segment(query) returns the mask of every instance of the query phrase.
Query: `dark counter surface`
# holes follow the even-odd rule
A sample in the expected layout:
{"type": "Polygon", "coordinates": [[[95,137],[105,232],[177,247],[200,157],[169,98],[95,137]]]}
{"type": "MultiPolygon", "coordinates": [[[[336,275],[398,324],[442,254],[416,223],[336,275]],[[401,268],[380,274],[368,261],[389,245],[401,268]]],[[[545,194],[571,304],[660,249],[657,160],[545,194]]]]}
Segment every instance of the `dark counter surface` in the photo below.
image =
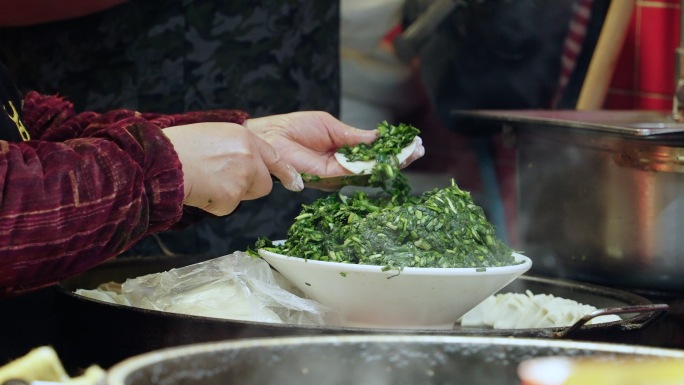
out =
{"type": "MultiPolygon", "coordinates": [[[[25,354],[32,349],[39,346],[48,345],[55,347],[66,369],[73,375],[91,364],[97,364],[107,368],[111,363],[92,362],[88,357],[102,356],[102,351],[95,352],[91,349],[116,350],[117,347],[99,346],[90,333],[80,334],[76,327],[72,327],[67,320],[77,317],[87,320],[88,314],[64,314],[63,301],[59,300],[60,293],[56,287],[51,287],[17,297],[0,300],[1,317],[0,318],[0,365],[25,354]],[[81,351],[78,347],[85,347],[81,351]]],[[[680,349],[684,349],[684,298],[679,298],[651,293],[647,295],[641,292],[655,303],[666,303],[670,305],[670,312],[660,320],[637,333],[625,334],[626,338],[621,339],[620,333],[613,333],[604,340],[611,342],[680,349]]],[[[102,334],[115,332],[107,329],[112,325],[103,325],[102,334]]],[[[119,334],[126,331],[118,330],[119,334]]]]}
{"type": "Polygon", "coordinates": [[[51,287],[16,297],[0,299],[0,364],[4,364],[10,360],[24,355],[33,348],[45,345],[54,345],[59,335],[59,330],[62,326],[62,316],[56,300],[56,290],[51,287]]]}

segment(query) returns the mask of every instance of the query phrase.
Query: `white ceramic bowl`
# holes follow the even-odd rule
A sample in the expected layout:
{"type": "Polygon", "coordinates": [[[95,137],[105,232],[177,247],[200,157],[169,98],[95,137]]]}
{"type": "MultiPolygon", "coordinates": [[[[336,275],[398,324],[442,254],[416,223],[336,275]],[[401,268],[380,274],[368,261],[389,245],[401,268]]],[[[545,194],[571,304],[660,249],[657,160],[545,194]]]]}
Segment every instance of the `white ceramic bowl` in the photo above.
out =
{"type": "Polygon", "coordinates": [[[311,298],[339,312],[343,326],[373,328],[442,329],[451,328],[462,315],[530,269],[532,262],[528,257],[518,254],[513,254],[521,264],[511,266],[488,268],[484,271],[479,271],[475,268],[405,268],[401,271],[382,271],[382,266],[365,265],[309,260],[275,253],[261,249],[259,255],[298,288],[311,298]]]}

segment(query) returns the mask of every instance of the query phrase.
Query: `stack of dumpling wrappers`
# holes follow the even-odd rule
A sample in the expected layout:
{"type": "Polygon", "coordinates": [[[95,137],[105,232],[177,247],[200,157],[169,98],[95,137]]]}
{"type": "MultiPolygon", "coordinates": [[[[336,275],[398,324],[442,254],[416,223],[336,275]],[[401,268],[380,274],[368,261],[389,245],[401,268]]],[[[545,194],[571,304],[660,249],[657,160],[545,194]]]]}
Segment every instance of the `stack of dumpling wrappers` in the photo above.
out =
{"type": "MultiPolygon", "coordinates": [[[[557,297],[550,294],[534,294],[527,289],[526,293],[504,293],[491,296],[463,316],[460,320],[461,325],[467,327],[490,327],[496,329],[546,328],[571,326],[587,314],[598,309],[593,306],[579,303],[573,300],[557,297]]],[[[592,319],[586,324],[592,324],[616,321],[620,321],[621,317],[614,315],[604,315],[592,319]]]]}

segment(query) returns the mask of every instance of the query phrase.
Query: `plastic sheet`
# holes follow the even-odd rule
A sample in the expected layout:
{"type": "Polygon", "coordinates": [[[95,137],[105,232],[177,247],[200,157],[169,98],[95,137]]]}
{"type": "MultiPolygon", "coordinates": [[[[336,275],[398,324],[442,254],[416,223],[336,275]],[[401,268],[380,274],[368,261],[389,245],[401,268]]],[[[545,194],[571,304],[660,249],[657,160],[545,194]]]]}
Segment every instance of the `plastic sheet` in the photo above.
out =
{"type": "Polygon", "coordinates": [[[199,316],[250,321],[312,325],[322,325],[336,317],[334,313],[319,303],[305,297],[293,287],[278,273],[272,270],[266,262],[240,251],[232,254],[188,266],[126,280],[121,286],[120,292],[105,288],[94,290],[76,290],[77,294],[101,300],[148,309],[199,316]]]}

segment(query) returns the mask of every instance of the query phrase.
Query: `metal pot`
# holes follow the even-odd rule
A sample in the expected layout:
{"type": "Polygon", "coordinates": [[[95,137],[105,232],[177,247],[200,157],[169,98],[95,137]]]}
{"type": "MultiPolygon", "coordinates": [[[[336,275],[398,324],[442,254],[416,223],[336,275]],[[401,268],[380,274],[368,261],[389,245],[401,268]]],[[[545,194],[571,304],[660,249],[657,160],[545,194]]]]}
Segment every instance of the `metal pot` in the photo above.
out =
{"type": "Polygon", "coordinates": [[[64,329],[60,334],[63,340],[57,346],[63,359],[73,366],[86,366],[95,362],[106,368],[125,358],[152,350],[185,344],[232,339],[262,337],[327,334],[367,334],[392,333],[509,336],[551,338],[570,338],[597,341],[613,341],[617,339],[626,343],[639,341],[645,328],[667,311],[667,305],[655,305],[646,298],[628,292],[568,281],[523,276],[506,287],[502,291],[545,293],[571,299],[600,308],[607,308],[622,314],[622,321],[594,325],[576,325],[576,328],[547,328],[504,330],[459,327],[449,330],[394,330],[351,328],[323,326],[306,326],[239,321],[169,313],[107,303],[77,295],[72,292],[79,288],[92,289],[105,282],[122,282],[126,279],[188,265],[199,261],[193,256],[154,258],[150,257],[113,260],[79,276],[61,283],[58,290],[58,300],[64,314],[64,329]]]}
{"type": "Polygon", "coordinates": [[[278,383],[303,385],[314,384],[396,384],[519,384],[516,372],[518,364],[526,359],[559,355],[576,357],[587,356],[645,358],[684,358],[684,350],[657,349],[626,345],[589,343],[572,341],[451,336],[383,335],[348,335],[344,336],[327,336],[251,339],[185,346],[146,354],[125,360],[110,369],[107,378],[107,385],[186,384],[238,384],[245,385],[278,383]]]}
{"type": "Polygon", "coordinates": [[[458,115],[474,118],[475,122],[497,123],[504,128],[505,138],[514,144],[516,151],[518,215],[516,226],[519,237],[519,246],[534,261],[533,272],[606,285],[638,289],[661,290],[684,293],[684,235],[684,124],[671,122],[670,115],[651,111],[458,111],[458,115]]]}

